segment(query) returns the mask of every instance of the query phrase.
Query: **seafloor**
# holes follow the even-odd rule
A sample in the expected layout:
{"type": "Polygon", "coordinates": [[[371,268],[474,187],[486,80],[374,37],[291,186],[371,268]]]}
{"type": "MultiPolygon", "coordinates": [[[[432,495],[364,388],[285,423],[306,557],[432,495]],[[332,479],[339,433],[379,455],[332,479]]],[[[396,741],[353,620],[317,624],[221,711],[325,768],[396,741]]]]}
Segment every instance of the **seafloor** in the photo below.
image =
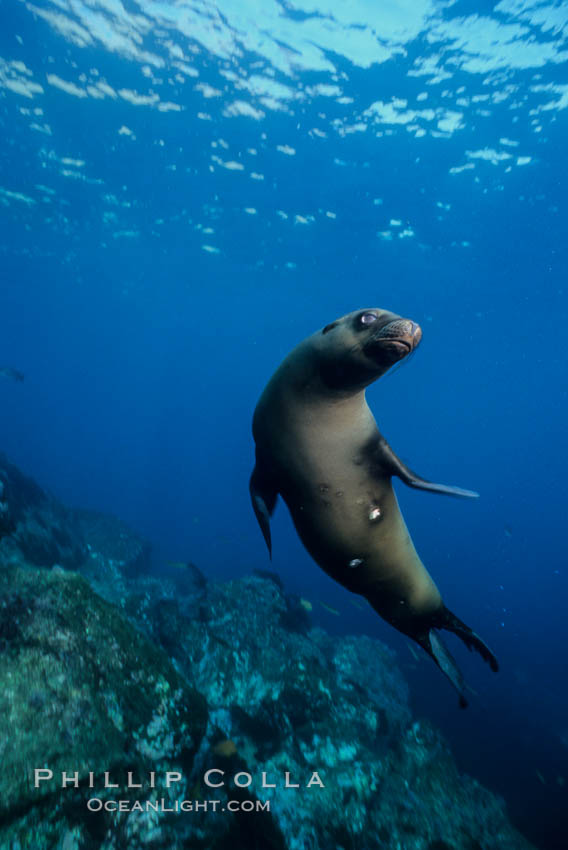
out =
{"type": "Polygon", "coordinates": [[[530,850],[531,845],[511,827],[503,801],[458,770],[441,734],[410,714],[407,687],[392,651],[369,637],[332,637],[310,624],[310,617],[298,598],[287,595],[276,575],[258,572],[239,580],[213,584],[194,564],[180,565],[173,580],[152,575],[149,546],[114,517],[65,508],[0,457],[0,850],[139,850],[144,847],[181,850],[530,850]],[[204,811],[206,800],[249,804],[270,799],[270,811],[204,811]],[[89,811],[87,801],[127,801],[128,812],[89,811]],[[207,788],[202,777],[209,768],[225,771],[226,787],[207,788]],[[196,811],[146,811],[146,803],[173,809],[183,800],[201,804],[196,811]],[[251,787],[236,788],[229,779],[239,771],[252,775],[251,787]],[[34,785],[34,769],[52,770],[53,778],[34,785]],[[315,770],[326,787],[305,785],[315,770]],[[167,771],[181,775],[168,790],[164,785],[167,771]],[[78,786],[60,787],[63,770],[78,786]],[[283,788],[286,771],[299,788],[283,788]],[[277,788],[262,788],[262,772],[277,788]],[[126,788],[128,771],[140,788],[126,788]]]}

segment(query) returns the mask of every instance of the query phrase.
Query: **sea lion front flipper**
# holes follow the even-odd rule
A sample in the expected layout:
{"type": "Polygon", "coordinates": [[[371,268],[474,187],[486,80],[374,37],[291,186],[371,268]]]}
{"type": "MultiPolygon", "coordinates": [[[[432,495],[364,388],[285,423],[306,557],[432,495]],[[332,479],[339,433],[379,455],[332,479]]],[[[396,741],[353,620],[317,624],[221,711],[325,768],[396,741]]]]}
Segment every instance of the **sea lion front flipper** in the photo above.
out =
{"type": "Polygon", "coordinates": [[[394,452],[385,439],[381,436],[377,448],[378,459],[381,465],[389,474],[398,476],[407,486],[423,490],[465,498],[478,498],[479,494],[477,492],[451,486],[433,483],[422,478],[407,467],[394,452]]]}
{"type": "Polygon", "coordinates": [[[270,559],[272,556],[271,536],[270,527],[270,519],[275,507],[278,495],[278,490],[272,481],[269,474],[260,464],[257,457],[257,462],[253,470],[250,481],[249,486],[253,508],[264,538],[268,548],[270,559]]]}

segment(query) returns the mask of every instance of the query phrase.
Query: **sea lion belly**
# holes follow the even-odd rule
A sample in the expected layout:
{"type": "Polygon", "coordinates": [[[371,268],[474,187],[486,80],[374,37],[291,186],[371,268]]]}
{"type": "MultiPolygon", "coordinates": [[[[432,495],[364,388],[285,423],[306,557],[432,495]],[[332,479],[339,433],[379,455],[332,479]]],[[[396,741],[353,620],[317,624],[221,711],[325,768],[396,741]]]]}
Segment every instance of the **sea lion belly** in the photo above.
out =
{"type": "Polygon", "coordinates": [[[380,614],[389,620],[391,610],[400,618],[400,605],[415,613],[433,610],[441,604],[440,595],[416,552],[400,510],[389,475],[382,475],[370,459],[369,446],[380,437],[375,420],[365,402],[348,400],[332,404],[313,401],[308,407],[301,398],[285,393],[285,409],[278,403],[279,393],[275,391],[256,412],[255,431],[259,452],[269,459],[281,494],[288,507],[297,532],[308,552],[325,572],[352,592],[380,601],[380,614]]]}

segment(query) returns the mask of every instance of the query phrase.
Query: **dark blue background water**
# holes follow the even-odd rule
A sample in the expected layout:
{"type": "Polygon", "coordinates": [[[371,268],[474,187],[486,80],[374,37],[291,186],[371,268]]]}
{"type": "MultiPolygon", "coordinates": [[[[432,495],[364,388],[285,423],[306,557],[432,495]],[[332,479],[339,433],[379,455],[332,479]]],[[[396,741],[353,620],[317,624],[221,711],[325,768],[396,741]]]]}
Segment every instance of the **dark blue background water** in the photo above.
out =
{"type": "MultiPolygon", "coordinates": [[[[423,33],[386,63],[361,67],[338,54],[330,54],[350,103],[313,94],[278,111],[232,89],[221,71],[252,73],[259,56],[245,51],[226,60],[185,35],[169,33],[182,50],[194,46],[193,65],[220,96],[206,99],[191,77],[177,84],[166,58],[149,84],[139,59],[96,41],[81,45],[20,3],[0,2],[0,169],[0,363],[26,372],[25,384],[0,383],[0,449],[63,501],[116,513],[154,543],[157,570],[168,570],[167,561],[193,560],[213,578],[228,578],[269,564],[247,497],[253,453],[249,422],[260,390],[284,355],[302,338],[348,310],[382,306],[420,322],[425,336],[414,358],[367,393],[381,429],[397,452],[424,477],[480,491],[478,503],[462,502],[396,487],[417,548],[452,608],[492,645],[503,667],[498,676],[456,644],[454,648],[474,694],[468,712],[458,712],[454,694],[427,658],[416,661],[405,640],[370,612],[353,607],[349,595],[314,566],[297,540],[283,505],[274,519],[274,564],[289,589],[312,601],[314,621],[335,632],[366,632],[397,648],[417,713],[434,719],[450,740],[460,766],[506,797],[513,820],[541,849],[567,846],[568,720],[566,714],[566,426],[567,222],[566,111],[559,107],[533,110],[563,95],[567,68],[559,60],[474,74],[454,63],[451,79],[431,84],[406,74],[412,62],[430,49],[423,33]],[[401,123],[342,133],[374,101],[429,92],[425,107],[460,109],[455,98],[505,90],[514,85],[505,108],[496,97],[486,115],[463,106],[463,127],[446,133],[415,136],[401,123]],[[47,80],[52,73],[87,93],[93,67],[110,85],[158,95],[184,109],[165,112],[116,97],[78,96],[47,80]],[[236,96],[264,109],[264,119],[222,114],[236,96]],[[519,144],[499,146],[512,160],[469,159],[465,151],[494,150],[503,136],[519,144]],[[19,86],[31,80],[44,89],[28,97],[19,86]],[[224,167],[210,156],[245,165],[242,170],[224,167]],[[456,174],[448,169],[470,162],[476,167],[456,174]]],[[[558,46],[562,30],[544,31],[524,18],[525,38],[558,46]]],[[[306,70],[283,82],[295,89],[327,81],[328,73],[306,70]]],[[[164,33],[149,31],[143,44],[163,56],[164,33]]],[[[437,13],[440,20],[483,10],[479,7],[437,13]]],[[[497,12],[478,26],[515,20],[497,12]]]]}

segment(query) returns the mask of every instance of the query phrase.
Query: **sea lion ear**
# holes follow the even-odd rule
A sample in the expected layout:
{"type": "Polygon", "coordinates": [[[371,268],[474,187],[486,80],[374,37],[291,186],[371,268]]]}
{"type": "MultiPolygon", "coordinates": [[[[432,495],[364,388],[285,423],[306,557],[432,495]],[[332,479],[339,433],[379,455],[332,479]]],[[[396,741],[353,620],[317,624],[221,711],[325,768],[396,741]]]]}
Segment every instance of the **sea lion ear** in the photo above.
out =
{"type": "Polygon", "coordinates": [[[338,325],[338,321],[335,321],[325,326],[322,331],[322,335],[327,333],[331,330],[338,325]]]}

